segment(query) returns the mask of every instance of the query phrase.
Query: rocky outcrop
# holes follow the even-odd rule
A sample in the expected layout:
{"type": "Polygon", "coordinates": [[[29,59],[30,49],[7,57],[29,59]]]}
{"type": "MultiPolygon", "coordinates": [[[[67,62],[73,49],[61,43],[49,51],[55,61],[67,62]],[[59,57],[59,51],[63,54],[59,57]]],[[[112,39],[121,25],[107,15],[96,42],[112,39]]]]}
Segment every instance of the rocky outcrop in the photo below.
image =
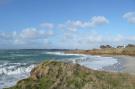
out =
{"type": "Polygon", "coordinates": [[[98,71],[95,71],[84,67],[77,64],[71,64],[60,62],[51,61],[47,61],[39,65],[31,71],[31,75],[29,78],[19,81],[16,86],[7,89],[135,89],[135,77],[127,74],[123,74],[119,73],[118,74],[114,73],[110,73],[98,71]]]}

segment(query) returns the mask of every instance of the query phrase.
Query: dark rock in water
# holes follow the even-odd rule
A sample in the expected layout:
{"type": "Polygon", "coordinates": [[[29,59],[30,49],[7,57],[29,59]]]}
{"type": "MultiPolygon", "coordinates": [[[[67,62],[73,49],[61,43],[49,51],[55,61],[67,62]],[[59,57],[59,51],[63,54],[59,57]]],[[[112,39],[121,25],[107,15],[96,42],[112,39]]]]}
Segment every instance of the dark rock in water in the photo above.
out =
{"type": "Polygon", "coordinates": [[[114,73],[110,73],[98,71],[95,71],[84,67],[77,64],[72,64],[60,62],[51,61],[47,61],[39,65],[31,71],[31,75],[29,78],[19,81],[16,86],[9,88],[6,89],[135,89],[135,76],[127,75],[129,74],[114,73]]]}

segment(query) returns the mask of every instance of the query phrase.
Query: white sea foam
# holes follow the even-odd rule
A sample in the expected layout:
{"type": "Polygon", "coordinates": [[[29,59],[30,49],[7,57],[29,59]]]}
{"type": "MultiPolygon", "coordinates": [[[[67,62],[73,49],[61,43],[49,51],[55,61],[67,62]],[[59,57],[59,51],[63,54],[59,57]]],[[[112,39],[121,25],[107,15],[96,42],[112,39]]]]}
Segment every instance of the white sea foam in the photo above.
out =
{"type": "Polygon", "coordinates": [[[26,78],[30,75],[28,74],[22,74],[18,75],[14,75],[6,76],[1,76],[0,79],[1,80],[0,83],[0,89],[7,88],[15,85],[17,82],[18,81],[22,79],[26,78]]]}
{"type": "Polygon", "coordinates": [[[34,64],[20,63],[3,63],[5,64],[0,64],[0,89],[1,89],[5,88],[10,87],[16,84],[17,82],[18,81],[22,79],[26,78],[30,75],[30,71],[37,65],[34,64]]]}
{"type": "Polygon", "coordinates": [[[82,54],[67,54],[63,52],[45,52],[45,54],[57,55],[68,56],[85,56],[82,54]]]}
{"type": "Polygon", "coordinates": [[[32,70],[31,69],[35,67],[35,65],[34,64],[30,65],[28,65],[24,63],[20,64],[22,63],[8,63],[10,64],[6,64],[0,65],[0,75],[15,75],[19,74],[28,73],[32,70]]]}
{"type": "Polygon", "coordinates": [[[18,57],[27,57],[31,56],[35,56],[37,55],[29,54],[13,54],[8,57],[15,57],[13,56],[18,57]]]}
{"type": "Polygon", "coordinates": [[[74,63],[77,63],[86,67],[96,70],[102,70],[103,67],[111,66],[117,63],[118,63],[117,59],[110,57],[104,57],[98,56],[94,56],[88,55],[90,56],[81,57],[78,59],[79,58],[75,59],[72,59],[73,64],[74,63]]]}

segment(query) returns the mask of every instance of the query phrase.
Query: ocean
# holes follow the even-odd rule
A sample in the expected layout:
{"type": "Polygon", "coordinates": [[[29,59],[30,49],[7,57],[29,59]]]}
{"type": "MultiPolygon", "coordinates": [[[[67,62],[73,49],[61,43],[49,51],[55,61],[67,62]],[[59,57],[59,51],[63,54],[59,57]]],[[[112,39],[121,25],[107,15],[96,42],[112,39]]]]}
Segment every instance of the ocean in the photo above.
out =
{"type": "Polygon", "coordinates": [[[0,50],[0,89],[1,89],[13,86],[14,85],[20,80],[28,77],[30,73],[31,70],[38,64],[46,60],[64,61],[65,62],[77,63],[86,67],[96,70],[103,70],[104,67],[110,66],[114,65],[118,63],[117,59],[115,59],[111,57],[107,57],[95,56],[90,55],[72,54],[64,54],[64,52],[63,51],[55,50],[56,51],[52,50],[26,50],[22,49],[24,50],[0,50]]]}

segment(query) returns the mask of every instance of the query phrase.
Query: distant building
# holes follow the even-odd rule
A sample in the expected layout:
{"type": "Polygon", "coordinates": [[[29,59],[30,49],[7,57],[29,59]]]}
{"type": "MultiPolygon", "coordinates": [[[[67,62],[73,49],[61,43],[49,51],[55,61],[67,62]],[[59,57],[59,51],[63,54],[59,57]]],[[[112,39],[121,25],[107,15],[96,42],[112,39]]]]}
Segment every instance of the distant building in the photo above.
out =
{"type": "Polygon", "coordinates": [[[117,46],[117,48],[125,48],[125,46],[117,46]]]}
{"type": "Polygon", "coordinates": [[[125,47],[127,48],[128,47],[135,47],[135,45],[133,44],[129,44],[125,47]]]}
{"type": "Polygon", "coordinates": [[[124,45],[124,48],[126,48],[126,45],[124,45]]]}
{"type": "Polygon", "coordinates": [[[101,49],[108,48],[114,48],[112,46],[108,45],[101,45],[100,47],[101,49]]]}

